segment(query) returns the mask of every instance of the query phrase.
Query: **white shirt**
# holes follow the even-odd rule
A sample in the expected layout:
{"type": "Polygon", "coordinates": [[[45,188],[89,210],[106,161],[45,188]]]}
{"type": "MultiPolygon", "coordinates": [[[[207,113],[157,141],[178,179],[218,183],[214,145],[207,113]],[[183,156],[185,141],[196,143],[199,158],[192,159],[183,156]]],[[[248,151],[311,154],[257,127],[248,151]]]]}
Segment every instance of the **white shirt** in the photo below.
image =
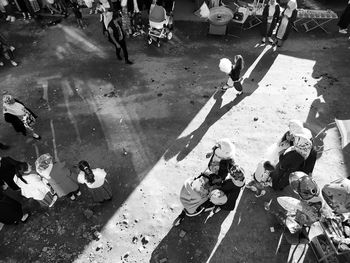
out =
{"type": "Polygon", "coordinates": [[[98,168],[94,169],[92,169],[92,173],[93,171],[95,181],[92,183],[90,183],[86,181],[84,172],[82,171],[78,174],[77,181],[82,184],[86,184],[89,188],[96,188],[100,187],[104,184],[105,178],[107,174],[104,169],[98,168]]]}
{"type": "Polygon", "coordinates": [[[14,181],[21,189],[21,195],[27,198],[32,198],[36,200],[43,200],[45,196],[50,190],[49,186],[48,186],[42,181],[40,176],[37,174],[29,174],[27,175],[23,175],[23,179],[28,182],[27,183],[27,184],[21,180],[21,179],[16,176],[14,176],[14,181]]]}

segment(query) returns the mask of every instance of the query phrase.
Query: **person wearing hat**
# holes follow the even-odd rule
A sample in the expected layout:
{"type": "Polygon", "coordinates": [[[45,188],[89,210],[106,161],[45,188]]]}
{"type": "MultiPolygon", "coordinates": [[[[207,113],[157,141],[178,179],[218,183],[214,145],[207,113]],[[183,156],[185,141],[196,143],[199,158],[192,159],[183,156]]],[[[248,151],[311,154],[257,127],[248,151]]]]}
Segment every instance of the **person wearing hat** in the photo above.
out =
{"type": "Polygon", "coordinates": [[[125,38],[125,33],[122,27],[121,20],[121,16],[116,12],[110,13],[112,12],[107,12],[104,22],[109,33],[109,35],[113,42],[117,48],[117,56],[119,60],[123,60],[120,54],[120,50],[122,48],[125,61],[125,63],[130,65],[134,63],[129,60],[128,53],[125,38]],[[120,48],[118,48],[119,45],[120,48]]]}
{"type": "Polygon", "coordinates": [[[184,208],[179,216],[175,220],[173,224],[174,226],[178,226],[182,222],[186,216],[193,217],[198,215],[203,212],[206,208],[211,207],[211,209],[214,205],[210,203],[209,199],[211,191],[218,188],[222,180],[217,174],[211,173],[208,169],[206,171],[197,176],[193,176],[187,179],[184,183],[180,192],[180,201],[184,208]]]}

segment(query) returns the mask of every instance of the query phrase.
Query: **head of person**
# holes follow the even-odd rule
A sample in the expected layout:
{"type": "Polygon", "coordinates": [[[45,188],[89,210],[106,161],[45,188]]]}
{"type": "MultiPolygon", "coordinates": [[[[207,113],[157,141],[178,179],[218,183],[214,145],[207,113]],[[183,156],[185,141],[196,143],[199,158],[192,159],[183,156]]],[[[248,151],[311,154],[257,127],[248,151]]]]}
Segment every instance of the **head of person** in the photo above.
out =
{"type": "Polygon", "coordinates": [[[31,165],[29,163],[23,162],[24,163],[20,163],[16,168],[16,173],[17,177],[23,181],[23,182],[27,184],[27,182],[24,177],[27,175],[31,173],[32,169],[31,165]]]}
{"type": "Polygon", "coordinates": [[[234,59],[234,63],[236,68],[238,67],[241,71],[244,67],[244,61],[242,55],[235,55],[234,59]]]}
{"type": "Polygon", "coordinates": [[[225,58],[221,58],[223,59],[220,59],[219,66],[220,71],[221,71],[227,74],[230,74],[232,70],[232,63],[229,59],[225,58]]]}
{"type": "Polygon", "coordinates": [[[4,95],[3,98],[3,104],[5,104],[10,105],[15,103],[15,102],[14,98],[10,95],[4,95]]]}
{"type": "Polygon", "coordinates": [[[217,174],[213,173],[209,175],[209,184],[212,185],[220,185],[222,183],[223,179],[224,178],[222,178],[217,174]]]}
{"type": "Polygon", "coordinates": [[[269,0],[269,5],[275,5],[276,1],[277,0],[269,0]]]}
{"type": "Polygon", "coordinates": [[[295,193],[299,195],[299,197],[303,200],[309,200],[314,197],[319,195],[319,188],[317,184],[312,178],[312,177],[303,172],[299,171],[295,172],[294,172],[289,175],[289,179],[290,185],[292,189],[295,193]]]}
{"type": "Polygon", "coordinates": [[[235,146],[229,139],[225,138],[220,140],[216,143],[215,155],[219,158],[222,159],[230,159],[234,160],[235,158],[235,146]]]}
{"type": "Polygon", "coordinates": [[[53,160],[52,156],[48,153],[47,153],[38,157],[38,158],[35,162],[35,167],[38,172],[46,170],[53,162],[53,160]]]}
{"type": "Polygon", "coordinates": [[[84,172],[85,180],[89,183],[93,183],[95,182],[94,175],[92,171],[88,162],[84,160],[83,160],[78,163],[78,165],[79,169],[84,172]]]}
{"type": "Polygon", "coordinates": [[[228,200],[228,199],[226,195],[222,190],[216,189],[212,191],[211,191],[209,195],[209,200],[215,205],[221,205],[225,204],[228,200]]]}

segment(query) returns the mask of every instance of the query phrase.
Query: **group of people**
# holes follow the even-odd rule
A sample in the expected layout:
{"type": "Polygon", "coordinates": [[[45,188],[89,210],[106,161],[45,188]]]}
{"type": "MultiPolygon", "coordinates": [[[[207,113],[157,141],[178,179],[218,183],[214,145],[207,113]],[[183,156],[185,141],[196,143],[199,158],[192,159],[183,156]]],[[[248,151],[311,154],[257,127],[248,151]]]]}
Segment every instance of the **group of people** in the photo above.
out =
{"type": "Polygon", "coordinates": [[[262,38],[261,42],[264,43],[267,41],[272,44],[275,44],[279,47],[281,47],[284,41],[288,38],[290,31],[297,16],[297,0],[290,0],[284,3],[278,4],[276,0],[269,0],[265,6],[263,10],[262,19],[262,24],[261,28],[262,38]]]}
{"type": "MultiPolygon", "coordinates": [[[[52,207],[58,199],[66,196],[73,200],[81,195],[79,184],[85,184],[95,202],[104,202],[112,199],[112,189],[106,178],[107,174],[105,170],[100,168],[92,169],[87,161],[83,160],[73,167],[69,169],[64,162],[55,162],[53,158],[50,154],[43,154],[36,159],[35,164],[35,169],[27,162],[18,161],[10,157],[0,157],[0,223],[6,224],[10,224],[27,221],[29,214],[22,211],[22,205],[17,201],[6,194],[7,187],[19,193],[26,198],[31,198],[38,201],[43,206],[52,207]]],[[[22,103],[10,95],[3,95],[3,106],[4,120],[12,124],[15,130],[25,136],[29,131],[33,138],[37,140],[41,138],[34,130],[34,127],[37,116],[22,103]]]]}
{"type": "MultiPolygon", "coordinates": [[[[254,192],[257,198],[263,196],[266,192],[265,188],[270,187],[276,191],[280,191],[289,185],[299,195],[300,199],[315,207],[320,211],[322,201],[317,183],[312,179],[312,173],[316,162],[317,152],[313,143],[311,131],[304,127],[303,123],[297,120],[290,120],[288,131],[284,134],[280,140],[268,148],[267,152],[258,164],[252,180],[246,184],[244,170],[235,162],[235,144],[228,139],[223,139],[219,140],[206,157],[210,158],[207,169],[202,173],[189,178],[185,181],[180,193],[180,200],[184,208],[181,214],[175,219],[174,224],[176,226],[182,222],[186,216],[191,217],[196,216],[205,211],[211,210],[214,214],[221,210],[234,210],[239,192],[244,186],[254,192]]],[[[290,236],[297,235],[298,237],[304,233],[304,222],[298,222],[298,218],[290,214],[275,212],[277,218],[283,218],[282,222],[288,222],[287,226],[290,231],[290,236]]]]}

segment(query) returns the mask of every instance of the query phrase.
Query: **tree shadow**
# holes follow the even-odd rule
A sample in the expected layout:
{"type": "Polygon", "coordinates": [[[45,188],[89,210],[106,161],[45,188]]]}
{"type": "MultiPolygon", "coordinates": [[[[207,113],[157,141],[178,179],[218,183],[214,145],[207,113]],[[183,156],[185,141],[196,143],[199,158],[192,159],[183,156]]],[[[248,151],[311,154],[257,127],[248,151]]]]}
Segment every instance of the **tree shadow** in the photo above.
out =
{"type": "Polygon", "coordinates": [[[222,106],[224,91],[218,90],[214,93],[213,98],[215,102],[210,111],[205,118],[198,128],[189,134],[185,136],[178,138],[170,148],[166,152],[164,155],[165,160],[168,160],[177,155],[177,161],[181,161],[195,148],[211,126],[223,116],[234,106],[244,99],[245,95],[236,96],[233,100],[223,106],[222,106]]]}

